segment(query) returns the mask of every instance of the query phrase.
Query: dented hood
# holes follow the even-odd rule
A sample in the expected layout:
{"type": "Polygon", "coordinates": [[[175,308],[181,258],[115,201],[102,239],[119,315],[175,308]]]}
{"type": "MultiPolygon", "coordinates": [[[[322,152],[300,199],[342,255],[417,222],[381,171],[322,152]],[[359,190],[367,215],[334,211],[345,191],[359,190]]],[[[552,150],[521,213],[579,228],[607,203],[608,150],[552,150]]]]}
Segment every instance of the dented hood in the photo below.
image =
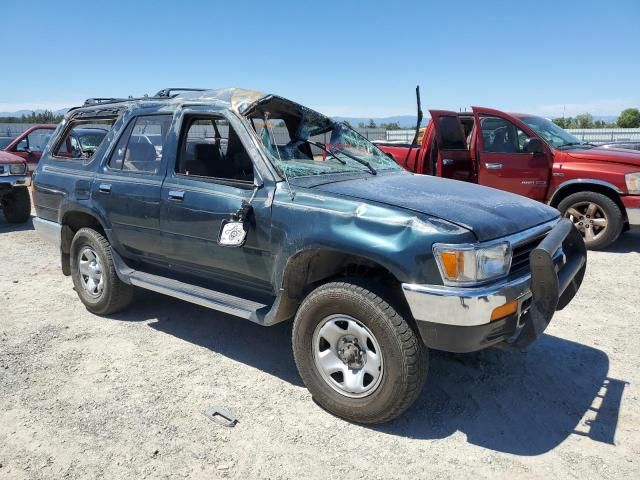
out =
{"type": "Polygon", "coordinates": [[[480,241],[490,240],[521,231],[551,220],[559,216],[558,211],[539,202],[514,194],[470,183],[405,172],[400,172],[321,184],[312,188],[322,191],[395,206],[421,213],[449,221],[472,231],[480,241]]]}

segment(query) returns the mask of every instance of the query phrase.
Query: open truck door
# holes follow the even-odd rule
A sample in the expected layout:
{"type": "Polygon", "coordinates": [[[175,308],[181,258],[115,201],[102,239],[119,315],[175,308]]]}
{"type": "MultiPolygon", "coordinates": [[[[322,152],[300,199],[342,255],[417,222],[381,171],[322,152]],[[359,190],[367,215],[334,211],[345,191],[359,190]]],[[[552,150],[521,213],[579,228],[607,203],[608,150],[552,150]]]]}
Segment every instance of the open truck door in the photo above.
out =
{"type": "Polygon", "coordinates": [[[545,201],[551,172],[552,160],[552,151],[528,126],[518,119],[503,112],[487,108],[472,107],[474,118],[475,152],[478,168],[478,184],[513,192],[540,201],[545,201]]]}
{"type": "Polygon", "coordinates": [[[439,176],[464,181],[475,181],[475,171],[468,146],[464,128],[456,111],[430,110],[435,136],[435,145],[431,146],[431,168],[424,172],[439,176]],[[435,172],[433,167],[435,159],[435,172]]]}

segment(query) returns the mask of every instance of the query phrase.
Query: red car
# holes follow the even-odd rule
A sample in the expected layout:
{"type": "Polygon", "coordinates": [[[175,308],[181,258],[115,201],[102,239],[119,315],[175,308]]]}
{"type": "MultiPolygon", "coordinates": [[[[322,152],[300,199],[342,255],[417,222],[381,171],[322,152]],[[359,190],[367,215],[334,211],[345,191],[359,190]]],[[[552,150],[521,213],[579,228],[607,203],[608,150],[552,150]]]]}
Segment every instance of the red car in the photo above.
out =
{"type": "Polygon", "coordinates": [[[510,114],[487,108],[473,107],[472,112],[458,113],[450,111],[430,110],[432,120],[427,126],[420,145],[412,146],[393,143],[375,142],[381,149],[408,170],[421,174],[426,174],[472,182],[516,193],[548,204],[559,209],[564,216],[570,218],[583,235],[589,249],[605,248],[617,239],[622,232],[640,224],[640,152],[627,149],[602,148],[582,142],[547,119],[529,114],[510,114]]]}
{"type": "Polygon", "coordinates": [[[2,151],[0,151],[0,207],[5,218],[10,223],[24,223],[29,219],[31,210],[31,201],[28,188],[31,183],[27,165],[24,159],[18,156],[2,151]]]}
{"type": "Polygon", "coordinates": [[[3,150],[6,152],[22,157],[27,163],[29,168],[29,172],[32,172],[40,159],[43,150],[49,138],[57,126],[49,124],[43,124],[41,125],[34,125],[11,141],[3,150]]]}

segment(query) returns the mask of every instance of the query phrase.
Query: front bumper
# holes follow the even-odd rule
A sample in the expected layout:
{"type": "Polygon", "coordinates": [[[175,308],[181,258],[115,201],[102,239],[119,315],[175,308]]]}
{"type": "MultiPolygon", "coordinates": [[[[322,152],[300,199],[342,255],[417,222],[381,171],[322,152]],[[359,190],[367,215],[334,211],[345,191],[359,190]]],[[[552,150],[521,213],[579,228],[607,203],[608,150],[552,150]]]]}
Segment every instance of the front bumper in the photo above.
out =
{"type": "Polygon", "coordinates": [[[630,226],[640,226],[640,195],[629,195],[627,196],[622,196],[621,199],[625,207],[627,215],[628,222],[630,226]]]}
{"type": "Polygon", "coordinates": [[[564,308],[574,296],[581,284],[586,266],[586,251],[582,237],[569,220],[562,219],[530,253],[530,273],[520,277],[481,287],[467,288],[458,288],[442,286],[406,284],[402,285],[406,300],[426,345],[435,349],[457,352],[466,352],[478,350],[500,343],[503,347],[521,350],[534,341],[546,328],[556,310],[564,308]],[[491,316],[494,309],[512,301],[517,301],[517,312],[492,322],[491,316]]]}
{"type": "Polygon", "coordinates": [[[28,175],[0,175],[0,189],[4,187],[5,188],[15,187],[22,186],[31,186],[31,177],[28,175]]]}

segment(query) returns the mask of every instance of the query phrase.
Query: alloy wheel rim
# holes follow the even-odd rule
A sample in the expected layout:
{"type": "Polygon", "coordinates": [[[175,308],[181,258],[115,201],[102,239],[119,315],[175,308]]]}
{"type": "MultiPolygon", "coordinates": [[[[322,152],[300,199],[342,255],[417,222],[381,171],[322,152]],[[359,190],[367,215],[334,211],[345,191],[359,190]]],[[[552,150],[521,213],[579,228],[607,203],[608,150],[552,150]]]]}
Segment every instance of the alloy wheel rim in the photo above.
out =
{"type": "Polygon", "coordinates": [[[372,394],[380,385],[384,373],[382,352],[378,342],[371,330],[351,316],[342,314],[335,314],[324,318],[316,327],[312,340],[315,367],[327,384],[338,393],[351,398],[361,398],[372,394]]]}
{"type": "Polygon", "coordinates": [[[100,297],[104,289],[104,278],[103,271],[100,259],[95,251],[91,247],[85,246],[80,252],[78,258],[78,268],[79,270],[81,283],[85,291],[91,296],[95,298],[100,297]]]}
{"type": "Polygon", "coordinates": [[[598,240],[606,233],[608,224],[608,218],[606,213],[597,203],[585,201],[577,203],[570,206],[565,213],[565,217],[571,220],[587,242],[592,242],[598,240]]]}

